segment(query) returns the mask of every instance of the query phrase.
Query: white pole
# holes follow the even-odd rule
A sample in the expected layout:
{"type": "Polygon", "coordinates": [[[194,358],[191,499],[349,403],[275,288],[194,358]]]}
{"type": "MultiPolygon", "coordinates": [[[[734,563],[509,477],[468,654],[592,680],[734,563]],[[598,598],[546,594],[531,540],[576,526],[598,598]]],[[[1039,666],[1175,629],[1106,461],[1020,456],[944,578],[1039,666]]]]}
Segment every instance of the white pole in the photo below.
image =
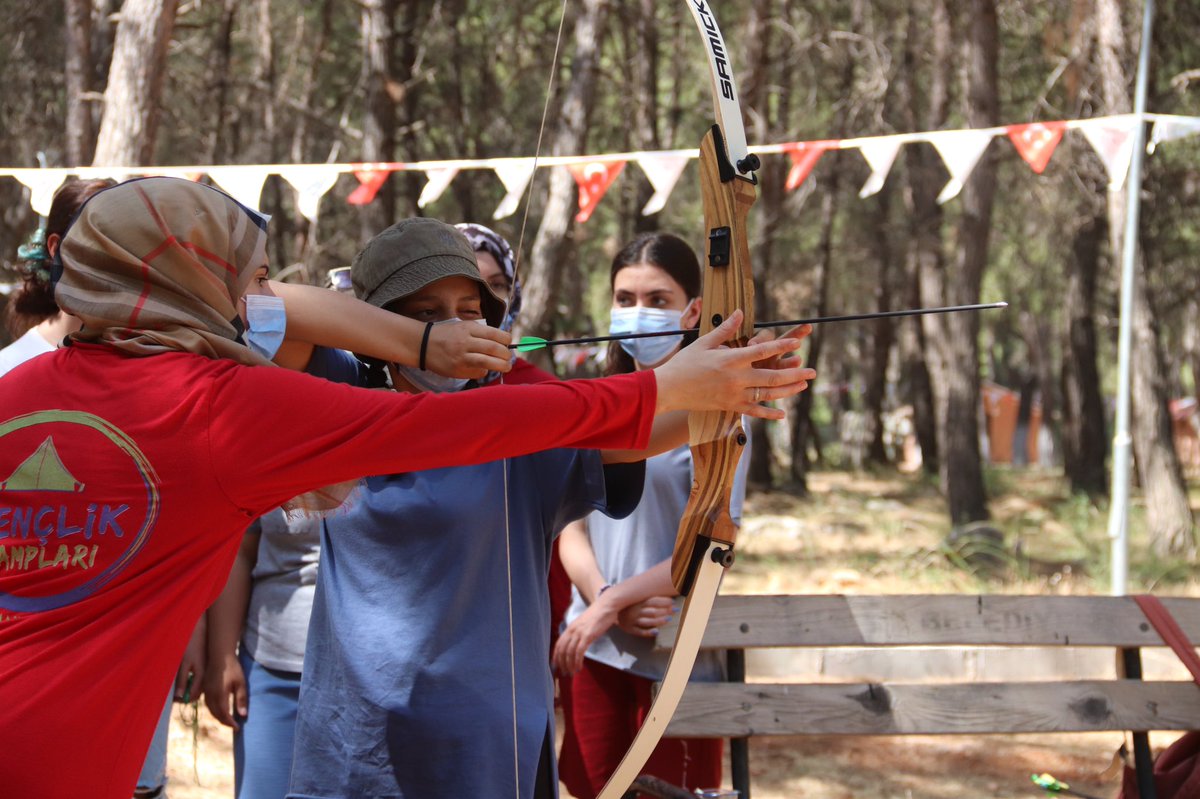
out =
{"type": "Polygon", "coordinates": [[[1134,106],[1136,120],[1131,161],[1126,183],[1127,195],[1125,227],[1123,236],[1118,351],[1118,372],[1117,405],[1113,445],[1111,497],[1108,533],[1111,543],[1112,582],[1111,591],[1114,596],[1126,595],[1128,587],[1128,514],[1131,460],[1130,409],[1133,296],[1140,210],[1140,192],[1145,151],[1145,111],[1154,0],[1145,0],[1134,106]]]}

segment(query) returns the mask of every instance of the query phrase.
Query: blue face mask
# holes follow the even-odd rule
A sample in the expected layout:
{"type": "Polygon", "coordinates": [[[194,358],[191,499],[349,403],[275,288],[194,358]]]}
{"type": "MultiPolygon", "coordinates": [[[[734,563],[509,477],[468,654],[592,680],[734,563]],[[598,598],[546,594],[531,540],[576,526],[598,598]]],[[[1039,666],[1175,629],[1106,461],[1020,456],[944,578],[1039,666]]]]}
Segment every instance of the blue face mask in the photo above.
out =
{"type": "MultiPolygon", "coordinates": [[[[662,332],[681,328],[682,310],[659,309],[637,306],[611,309],[610,334],[662,332]]],[[[623,340],[618,343],[638,364],[653,366],[665,360],[682,342],[683,334],[675,335],[623,340]]]]}
{"type": "Polygon", "coordinates": [[[283,343],[286,327],[286,314],[283,300],[277,296],[267,295],[251,294],[245,296],[247,329],[242,336],[246,344],[253,351],[267,359],[273,358],[283,343]]]}

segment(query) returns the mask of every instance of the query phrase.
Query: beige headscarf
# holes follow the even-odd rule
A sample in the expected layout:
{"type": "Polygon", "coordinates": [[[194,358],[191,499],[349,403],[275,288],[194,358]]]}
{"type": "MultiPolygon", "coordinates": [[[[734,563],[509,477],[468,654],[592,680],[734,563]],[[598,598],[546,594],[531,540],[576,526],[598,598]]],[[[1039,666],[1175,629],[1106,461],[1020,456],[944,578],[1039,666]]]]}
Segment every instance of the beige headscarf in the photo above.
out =
{"type": "Polygon", "coordinates": [[[183,179],[159,177],[126,182],[96,194],[83,207],[61,243],[62,272],[54,294],[60,307],[83,321],[83,328],[71,337],[77,341],[106,343],[133,355],[147,356],[169,351],[188,351],[212,358],[225,357],[247,365],[266,365],[268,361],[238,341],[237,303],[257,268],[266,264],[266,217],[246,208],[221,191],[183,179]]]}
{"type": "MultiPolygon", "coordinates": [[[[228,358],[246,365],[275,365],[238,341],[237,303],[258,268],[266,264],[266,218],[216,189],[177,178],[160,177],[130,181],[97,193],[84,205],[63,239],[60,252],[62,270],[54,295],[61,308],[84,321],[82,329],[71,337],[82,342],[102,342],[138,357],[172,351],[188,351],[211,358],[228,358]]],[[[342,505],[360,481],[353,480],[312,490],[283,504],[288,513],[322,515],[342,505]]]]}

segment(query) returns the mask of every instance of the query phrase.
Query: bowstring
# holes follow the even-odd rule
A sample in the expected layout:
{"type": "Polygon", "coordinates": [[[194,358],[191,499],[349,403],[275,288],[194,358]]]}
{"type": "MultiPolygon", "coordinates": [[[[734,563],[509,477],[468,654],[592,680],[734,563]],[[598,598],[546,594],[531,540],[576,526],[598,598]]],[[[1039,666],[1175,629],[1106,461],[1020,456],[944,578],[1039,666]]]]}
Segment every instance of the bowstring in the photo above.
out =
{"type": "MultiPolygon", "coordinates": [[[[505,458],[502,465],[505,532],[505,548],[507,579],[507,599],[513,754],[514,782],[514,796],[520,799],[520,776],[517,704],[514,606],[509,490],[509,459],[505,458]]],[[[507,317],[519,279],[519,272],[527,226],[530,213],[532,196],[560,54],[567,9],[567,0],[562,0],[559,22],[534,154],[530,179],[526,187],[524,202],[525,207],[513,262],[513,288],[505,302],[505,316],[507,317]]],[[[505,378],[502,372],[499,379],[502,386],[505,378]]]]}

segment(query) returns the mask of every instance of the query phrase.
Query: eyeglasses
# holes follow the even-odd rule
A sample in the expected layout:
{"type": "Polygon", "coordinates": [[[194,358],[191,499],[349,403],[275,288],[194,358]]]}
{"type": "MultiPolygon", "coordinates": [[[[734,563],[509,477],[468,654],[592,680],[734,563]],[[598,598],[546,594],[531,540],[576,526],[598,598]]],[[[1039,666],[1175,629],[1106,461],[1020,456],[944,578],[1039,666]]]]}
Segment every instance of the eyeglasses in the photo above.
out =
{"type": "Polygon", "coordinates": [[[353,289],[351,277],[351,267],[340,267],[328,270],[327,274],[328,280],[328,287],[338,291],[352,293],[353,289]]]}

